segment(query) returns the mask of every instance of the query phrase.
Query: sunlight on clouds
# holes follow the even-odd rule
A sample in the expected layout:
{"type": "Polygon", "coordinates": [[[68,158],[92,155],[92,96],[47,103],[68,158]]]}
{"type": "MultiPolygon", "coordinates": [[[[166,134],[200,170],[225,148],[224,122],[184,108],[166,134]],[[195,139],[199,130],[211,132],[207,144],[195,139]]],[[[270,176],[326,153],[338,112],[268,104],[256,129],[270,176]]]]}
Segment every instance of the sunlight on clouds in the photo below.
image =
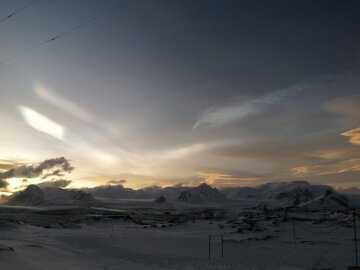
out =
{"type": "Polygon", "coordinates": [[[302,166],[296,167],[291,169],[291,172],[296,176],[302,177],[307,176],[318,175],[327,175],[343,173],[360,171],[360,159],[351,159],[347,160],[344,160],[333,163],[321,165],[318,164],[314,165],[302,166]]]}
{"type": "Polygon", "coordinates": [[[24,106],[19,106],[19,110],[27,123],[29,125],[36,130],[56,138],[62,141],[67,143],[75,148],[79,149],[88,156],[102,162],[107,163],[113,164],[117,162],[117,158],[114,154],[108,153],[93,146],[83,137],[70,131],[65,132],[65,127],[64,127],[32,109],[24,106]]]}
{"type": "Polygon", "coordinates": [[[352,144],[356,145],[360,145],[360,126],[359,128],[355,128],[341,133],[342,136],[349,137],[349,142],[352,144]]]}
{"type": "Polygon", "coordinates": [[[182,158],[192,154],[206,150],[208,147],[208,145],[202,144],[194,144],[192,145],[180,148],[175,149],[167,152],[162,153],[162,157],[166,159],[173,159],[182,158]]]}
{"type": "Polygon", "coordinates": [[[36,130],[56,138],[60,140],[64,141],[65,132],[65,128],[59,124],[55,122],[43,115],[30,108],[21,105],[18,107],[23,117],[27,123],[29,125],[36,130]]]}
{"type": "Polygon", "coordinates": [[[305,156],[311,157],[322,158],[320,159],[331,160],[338,159],[343,157],[346,156],[347,152],[344,150],[333,150],[331,151],[318,151],[307,154],[305,156]]]}
{"type": "Polygon", "coordinates": [[[229,174],[219,172],[198,172],[198,177],[208,184],[218,186],[232,186],[251,185],[258,184],[259,178],[255,177],[240,177],[229,174]]]}
{"type": "Polygon", "coordinates": [[[111,164],[115,164],[117,161],[118,163],[118,159],[115,155],[105,152],[94,149],[89,151],[91,152],[91,154],[96,158],[102,161],[103,162],[111,164]]]}
{"type": "Polygon", "coordinates": [[[19,178],[15,177],[15,178],[8,179],[7,181],[9,184],[7,187],[7,192],[15,192],[25,188],[29,185],[32,184],[38,184],[42,182],[46,181],[39,178],[31,178],[27,179],[23,178],[19,178]]]}
{"type": "Polygon", "coordinates": [[[54,91],[50,90],[42,85],[40,84],[36,84],[35,87],[35,91],[38,97],[54,106],[59,108],[63,110],[84,121],[89,122],[93,120],[94,120],[93,116],[87,111],[82,108],[74,102],[64,97],[63,97],[54,91]]]}

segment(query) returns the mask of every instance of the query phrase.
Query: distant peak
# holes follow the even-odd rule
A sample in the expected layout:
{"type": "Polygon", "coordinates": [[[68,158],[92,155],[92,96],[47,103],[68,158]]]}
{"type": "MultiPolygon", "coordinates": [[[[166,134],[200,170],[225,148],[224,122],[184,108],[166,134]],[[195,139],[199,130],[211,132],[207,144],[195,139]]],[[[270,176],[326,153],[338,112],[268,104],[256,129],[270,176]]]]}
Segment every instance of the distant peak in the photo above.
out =
{"type": "Polygon", "coordinates": [[[42,191],[40,187],[36,185],[32,184],[31,184],[29,185],[28,185],[24,191],[35,191],[40,192],[42,191]]]}
{"type": "Polygon", "coordinates": [[[198,188],[212,188],[212,186],[210,186],[210,185],[206,183],[203,183],[199,185],[198,188]]]}

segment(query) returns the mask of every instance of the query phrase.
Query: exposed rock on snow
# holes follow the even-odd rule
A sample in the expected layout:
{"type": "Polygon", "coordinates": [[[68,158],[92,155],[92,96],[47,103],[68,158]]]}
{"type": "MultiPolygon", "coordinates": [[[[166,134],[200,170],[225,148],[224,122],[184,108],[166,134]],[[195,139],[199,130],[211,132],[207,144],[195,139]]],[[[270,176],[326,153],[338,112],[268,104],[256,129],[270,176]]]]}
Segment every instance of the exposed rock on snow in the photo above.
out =
{"type": "Polygon", "coordinates": [[[41,188],[35,185],[29,185],[25,190],[20,192],[11,198],[8,202],[8,204],[13,205],[31,206],[40,205],[51,205],[72,204],[92,202],[96,201],[92,195],[81,190],[71,190],[59,188],[51,188],[49,187],[41,189],[41,188]]]}
{"type": "Polygon", "coordinates": [[[38,205],[44,202],[44,194],[43,192],[38,186],[34,185],[30,185],[23,191],[22,191],[13,197],[8,201],[8,204],[15,205],[22,205],[31,206],[38,205]]]}
{"type": "Polygon", "coordinates": [[[196,203],[213,202],[226,201],[226,197],[220,192],[215,188],[212,187],[204,183],[196,187],[192,188],[189,190],[181,192],[178,198],[178,200],[183,202],[190,203],[196,203]]]}

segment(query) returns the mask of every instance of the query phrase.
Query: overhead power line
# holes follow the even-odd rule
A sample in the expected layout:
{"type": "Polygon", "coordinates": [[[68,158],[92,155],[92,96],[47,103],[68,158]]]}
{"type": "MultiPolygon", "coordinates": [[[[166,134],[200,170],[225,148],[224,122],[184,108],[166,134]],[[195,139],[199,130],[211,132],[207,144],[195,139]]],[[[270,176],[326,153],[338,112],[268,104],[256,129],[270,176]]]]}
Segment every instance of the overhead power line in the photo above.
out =
{"type": "Polygon", "coordinates": [[[101,19],[106,16],[115,12],[121,8],[126,6],[130,4],[136,0],[129,0],[116,6],[108,10],[89,19],[63,32],[46,40],[39,43],[20,52],[6,58],[4,58],[0,61],[0,65],[4,64],[5,63],[18,57],[28,53],[50,43],[67,35],[78,30],[79,29],[89,24],[101,19]]]}
{"type": "Polygon", "coordinates": [[[12,12],[8,15],[0,20],[0,24],[13,17],[22,11],[34,4],[39,0],[34,0],[30,2],[29,2],[23,6],[12,12]]]}

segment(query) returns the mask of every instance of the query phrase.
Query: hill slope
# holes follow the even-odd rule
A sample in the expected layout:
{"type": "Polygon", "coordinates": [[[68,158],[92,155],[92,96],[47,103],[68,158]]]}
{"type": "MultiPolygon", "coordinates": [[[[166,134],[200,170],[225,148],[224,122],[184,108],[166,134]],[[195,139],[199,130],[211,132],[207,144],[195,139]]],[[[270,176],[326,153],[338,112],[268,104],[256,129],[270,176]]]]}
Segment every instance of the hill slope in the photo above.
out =
{"type": "Polygon", "coordinates": [[[334,208],[343,208],[349,207],[350,203],[348,198],[344,195],[335,191],[332,187],[325,185],[313,185],[304,181],[296,181],[292,182],[281,182],[269,183],[253,187],[230,188],[223,191],[229,199],[240,199],[257,200],[260,202],[266,202],[273,206],[292,207],[292,206],[305,207],[315,209],[327,207],[334,208]]]}

